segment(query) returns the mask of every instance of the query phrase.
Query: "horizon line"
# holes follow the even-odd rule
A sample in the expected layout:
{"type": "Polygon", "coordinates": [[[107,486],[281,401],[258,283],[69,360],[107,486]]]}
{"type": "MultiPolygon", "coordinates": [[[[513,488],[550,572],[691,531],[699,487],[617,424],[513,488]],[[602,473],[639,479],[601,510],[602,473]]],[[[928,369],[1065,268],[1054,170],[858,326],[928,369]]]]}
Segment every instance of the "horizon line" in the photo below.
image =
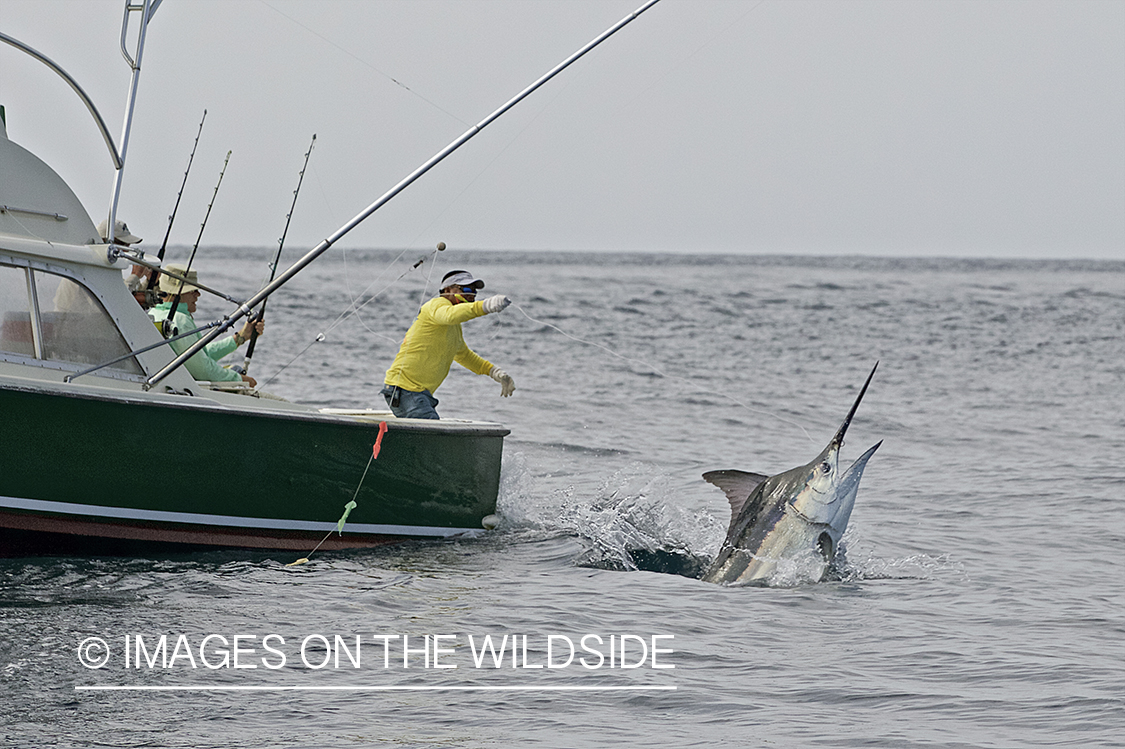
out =
{"type": "Polygon", "coordinates": [[[676,685],[596,686],[579,686],[569,685],[547,686],[522,686],[512,685],[490,686],[421,686],[399,685],[358,685],[324,686],[279,685],[275,686],[257,685],[165,685],[143,686],[115,685],[76,685],[73,691],[674,691],[678,689],[676,685]]]}

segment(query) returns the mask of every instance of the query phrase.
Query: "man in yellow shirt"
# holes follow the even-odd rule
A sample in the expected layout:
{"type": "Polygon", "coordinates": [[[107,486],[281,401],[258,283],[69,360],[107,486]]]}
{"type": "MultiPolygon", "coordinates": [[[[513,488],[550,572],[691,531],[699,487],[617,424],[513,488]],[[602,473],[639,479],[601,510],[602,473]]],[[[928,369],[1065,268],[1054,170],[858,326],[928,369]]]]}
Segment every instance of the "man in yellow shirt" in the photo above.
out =
{"type": "Polygon", "coordinates": [[[402,418],[439,419],[436,409],[439,401],[432,395],[445,379],[454,361],[477,374],[489,376],[501,385],[501,397],[508,397],[515,391],[512,377],[467,347],[462,335],[461,323],[487,314],[500,312],[512,302],[507,296],[497,295],[481,301],[476,300],[477,292],[484,287],[484,282],[463,270],[454,270],[443,276],[439,295],[425,303],[408,331],[386,376],[382,392],[395,415],[402,418]]]}

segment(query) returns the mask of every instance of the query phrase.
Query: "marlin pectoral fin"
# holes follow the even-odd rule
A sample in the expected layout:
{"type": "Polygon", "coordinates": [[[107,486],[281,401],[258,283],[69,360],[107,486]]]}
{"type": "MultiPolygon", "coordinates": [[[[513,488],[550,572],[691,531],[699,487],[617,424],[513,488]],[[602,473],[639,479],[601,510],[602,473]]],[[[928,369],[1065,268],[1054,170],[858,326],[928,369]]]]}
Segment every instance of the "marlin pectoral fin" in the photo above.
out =
{"type": "Polygon", "coordinates": [[[765,475],[732,469],[726,470],[711,471],[703,474],[704,480],[722,489],[726,495],[731,507],[732,515],[732,522],[738,517],[750,496],[761,483],[769,478],[765,475]]]}

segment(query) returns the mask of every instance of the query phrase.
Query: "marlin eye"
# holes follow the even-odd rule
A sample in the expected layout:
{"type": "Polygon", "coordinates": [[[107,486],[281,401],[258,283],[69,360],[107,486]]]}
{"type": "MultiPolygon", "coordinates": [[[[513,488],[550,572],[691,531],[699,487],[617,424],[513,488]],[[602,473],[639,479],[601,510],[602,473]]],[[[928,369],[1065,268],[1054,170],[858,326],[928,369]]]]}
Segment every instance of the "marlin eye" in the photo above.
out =
{"type": "Polygon", "coordinates": [[[825,473],[831,473],[832,467],[830,463],[826,462],[822,462],[821,466],[821,470],[825,473]]]}

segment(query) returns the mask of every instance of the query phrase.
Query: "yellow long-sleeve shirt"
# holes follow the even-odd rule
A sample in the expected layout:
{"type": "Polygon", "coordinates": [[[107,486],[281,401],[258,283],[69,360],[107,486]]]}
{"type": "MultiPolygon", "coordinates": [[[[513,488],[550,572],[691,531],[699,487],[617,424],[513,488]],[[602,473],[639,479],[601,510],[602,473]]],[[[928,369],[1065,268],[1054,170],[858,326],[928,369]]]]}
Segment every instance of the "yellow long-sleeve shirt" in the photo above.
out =
{"type": "Polygon", "coordinates": [[[439,296],[426,302],[406,334],[392,365],[386,372],[385,384],[416,392],[424,390],[434,393],[447,376],[453,361],[479,375],[486,375],[492,370],[493,364],[472,351],[465,343],[462,334],[461,323],[484,315],[483,302],[463,303],[455,305],[449,300],[439,296]]]}

